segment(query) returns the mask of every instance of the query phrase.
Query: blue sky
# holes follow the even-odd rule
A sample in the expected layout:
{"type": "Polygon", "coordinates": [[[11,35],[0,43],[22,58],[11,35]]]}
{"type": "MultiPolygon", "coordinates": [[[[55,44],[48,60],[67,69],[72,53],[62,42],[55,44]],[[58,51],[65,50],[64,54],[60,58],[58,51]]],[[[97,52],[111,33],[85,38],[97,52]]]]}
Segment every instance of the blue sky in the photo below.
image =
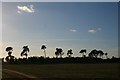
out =
{"type": "Polygon", "coordinates": [[[109,57],[118,55],[118,7],[117,3],[113,2],[109,3],[110,2],[102,3],[101,3],[91,2],[92,3],[86,2],[85,3],[81,2],[74,3],[74,2],[68,3],[70,2],[62,3],[64,2],[59,3],[55,2],[53,3],[45,2],[47,3],[40,2],[34,3],[36,2],[28,3],[22,3],[24,2],[19,3],[13,2],[15,3],[10,2],[12,3],[3,3],[2,6],[2,19],[3,31],[3,42],[2,40],[3,46],[3,55],[1,56],[5,56],[8,54],[4,51],[7,46],[11,46],[14,48],[13,55],[20,57],[20,53],[23,45],[28,45],[31,51],[30,50],[29,56],[43,56],[43,51],[39,49],[42,44],[46,44],[47,48],[47,56],[53,57],[54,56],[55,48],[57,47],[61,47],[64,51],[66,53],[68,49],[73,49],[74,56],[82,56],[79,52],[82,48],[86,48],[88,50],[87,54],[88,53],[94,48],[103,50],[104,52],[108,52],[109,56],[109,57]]]}
{"type": "Polygon", "coordinates": [[[3,2],[119,2],[119,0],[73,0],[75,1],[71,0],[24,0],[26,1],[22,0],[8,0],[10,1],[6,0],[0,0],[3,2]]]}

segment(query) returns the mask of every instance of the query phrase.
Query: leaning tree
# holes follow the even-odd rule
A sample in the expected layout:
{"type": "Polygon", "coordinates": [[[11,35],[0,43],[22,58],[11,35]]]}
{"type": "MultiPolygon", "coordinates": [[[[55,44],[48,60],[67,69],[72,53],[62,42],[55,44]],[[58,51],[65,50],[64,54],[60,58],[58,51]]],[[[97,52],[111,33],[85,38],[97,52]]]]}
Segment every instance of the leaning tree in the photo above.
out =
{"type": "Polygon", "coordinates": [[[42,45],[41,48],[44,52],[44,56],[46,59],[46,48],[48,48],[44,45],[42,45]]]}
{"type": "Polygon", "coordinates": [[[23,48],[21,49],[23,49],[21,53],[21,56],[26,56],[27,59],[28,54],[26,54],[30,51],[28,47],[29,46],[23,46],[23,48]]]}

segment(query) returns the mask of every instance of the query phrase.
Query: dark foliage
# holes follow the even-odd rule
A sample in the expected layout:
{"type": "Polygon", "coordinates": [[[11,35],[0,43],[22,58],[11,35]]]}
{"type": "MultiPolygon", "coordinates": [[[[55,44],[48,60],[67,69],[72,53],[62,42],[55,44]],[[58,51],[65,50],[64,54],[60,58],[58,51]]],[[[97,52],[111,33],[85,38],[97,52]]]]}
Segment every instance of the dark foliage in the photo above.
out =
{"type": "Polygon", "coordinates": [[[62,49],[60,48],[56,48],[56,52],[55,53],[57,59],[60,55],[60,58],[62,58],[62,56],[64,53],[62,49]]]}
{"type": "Polygon", "coordinates": [[[6,50],[8,52],[8,56],[4,59],[9,63],[14,63],[15,57],[13,56],[12,55],[13,48],[11,47],[7,47],[6,50]]]}
{"type": "Polygon", "coordinates": [[[81,63],[120,63],[120,58],[114,58],[116,57],[109,59],[110,58],[106,59],[97,58],[91,57],[93,58],[89,57],[74,57],[68,58],[70,57],[62,58],[53,58],[45,57],[47,58],[41,57],[37,57],[33,56],[35,57],[21,58],[15,59],[17,58],[15,58],[7,62],[3,62],[3,64],[7,63],[18,64],[57,64],[72,63],[78,64],[81,63]]]}
{"type": "Polygon", "coordinates": [[[88,52],[87,51],[86,49],[82,49],[79,53],[82,53],[83,55],[83,57],[71,57],[72,53],[73,55],[72,49],[69,49],[67,52],[67,56],[69,57],[62,58],[62,56],[64,53],[62,48],[56,48],[55,54],[56,56],[56,58],[53,57],[53,58],[46,57],[46,53],[45,52],[46,47],[47,46],[43,45],[42,44],[41,49],[43,49],[45,54],[45,57],[35,57],[37,56],[29,57],[27,59],[28,54],[26,53],[30,51],[28,47],[29,46],[23,46],[23,51],[21,52],[21,56],[26,56],[26,58],[18,58],[18,59],[11,55],[13,50],[13,48],[11,47],[7,47],[6,50],[8,52],[8,56],[5,58],[6,62],[4,62],[4,59],[2,59],[3,63],[16,64],[55,64],[70,63],[78,63],[76,64],[83,63],[120,63],[120,58],[111,57],[113,58],[110,58],[112,59],[108,58],[108,53],[105,53],[101,50],[99,50],[93,49],[90,53],[89,52],[87,57],[84,53],[88,52]],[[103,57],[104,54],[106,57],[106,59],[101,58],[103,57]]]}
{"type": "Polygon", "coordinates": [[[21,52],[21,56],[26,56],[27,59],[28,54],[26,53],[30,51],[28,47],[29,46],[23,46],[23,51],[21,52]]]}
{"type": "Polygon", "coordinates": [[[85,53],[88,51],[86,49],[83,49],[78,53],[82,53],[83,55],[83,57],[85,57],[85,53]]]}
{"type": "Polygon", "coordinates": [[[68,49],[67,55],[70,59],[71,57],[71,56],[73,53],[71,48],[69,51],[68,49]]]}

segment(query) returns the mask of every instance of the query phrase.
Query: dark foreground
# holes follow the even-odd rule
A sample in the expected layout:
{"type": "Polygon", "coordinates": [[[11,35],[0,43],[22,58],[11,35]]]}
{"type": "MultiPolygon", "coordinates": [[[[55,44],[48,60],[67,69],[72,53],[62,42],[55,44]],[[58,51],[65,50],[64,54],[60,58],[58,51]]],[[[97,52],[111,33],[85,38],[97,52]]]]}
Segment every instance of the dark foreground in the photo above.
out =
{"type": "Polygon", "coordinates": [[[42,65],[38,64],[23,64],[19,65],[11,64],[12,65],[8,64],[3,65],[2,76],[2,80],[120,80],[119,73],[120,72],[119,67],[120,69],[119,64],[113,64],[103,63],[101,64],[43,64],[45,65],[41,64],[42,65]]]}

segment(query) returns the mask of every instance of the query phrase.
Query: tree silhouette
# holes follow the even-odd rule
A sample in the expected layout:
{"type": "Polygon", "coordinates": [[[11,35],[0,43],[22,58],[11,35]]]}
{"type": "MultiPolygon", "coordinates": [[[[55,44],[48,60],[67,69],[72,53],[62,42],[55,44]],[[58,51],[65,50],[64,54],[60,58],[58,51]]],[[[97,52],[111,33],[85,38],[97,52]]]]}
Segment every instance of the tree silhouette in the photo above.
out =
{"type": "Polygon", "coordinates": [[[42,44],[41,49],[44,50],[44,56],[46,59],[46,49],[45,51],[46,47],[47,46],[43,45],[42,44]]]}
{"type": "Polygon", "coordinates": [[[60,58],[62,58],[62,56],[64,53],[62,49],[60,48],[59,50],[60,58]]]}
{"type": "Polygon", "coordinates": [[[106,59],[108,59],[108,53],[105,53],[106,59]]]}
{"type": "Polygon", "coordinates": [[[70,58],[73,53],[71,48],[69,51],[68,49],[67,56],[70,58]]]}
{"type": "Polygon", "coordinates": [[[57,47],[55,53],[57,59],[59,55],[59,49],[57,47]]]}
{"type": "Polygon", "coordinates": [[[10,55],[12,54],[13,48],[11,47],[7,47],[6,50],[8,52],[8,56],[4,59],[8,62],[13,62],[14,60],[14,56],[10,55]]]}
{"type": "Polygon", "coordinates": [[[101,59],[102,57],[103,59],[104,52],[102,50],[98,50],[100,51],[97,51],[101,59]]]}
{"type": "Polygon", "coordinates": [[[88,57],[93,57],[97,58],[99,53],[98,52],[96,49],[93,49],[88,55],[90,56],[88,57]]]}
{"type": "Polygon", "coordinates": [[[30,51],[29,50],[28,46],[23,46],[22,50],[23,49],[22,53],[21,51],[21,56],[26,56],[27,59],[28,54],[26,53],[30,51]]]}
{"type": "Polygon", "coordinates": [[[61,59],[62,57],[62,56],[64,53],[62,49],[60,48],[56,48],[56,52],[55,53],[57,59],[59,55],[61,59]]]}
{"type": "Polygon", "coordinates": [[[94,49],[88,54],[90,56],[88,57],[93,57],[98,58],[98,56],[101,58],[103,58],[104,52],[102,50],[98,50],[94,49]]]}
{"type": "Polygon", "coordinates": [[[11,56],[13,49],[12,47],[7,47],[6,50],[8,52],[8,56],[11,56]]]}
{"type": "Polygon", "coordinates": [[[82,53],[82,56],[85,57],[85,53],[88,51],[86,49],[82,49],[79,53],[82,53]]]}

